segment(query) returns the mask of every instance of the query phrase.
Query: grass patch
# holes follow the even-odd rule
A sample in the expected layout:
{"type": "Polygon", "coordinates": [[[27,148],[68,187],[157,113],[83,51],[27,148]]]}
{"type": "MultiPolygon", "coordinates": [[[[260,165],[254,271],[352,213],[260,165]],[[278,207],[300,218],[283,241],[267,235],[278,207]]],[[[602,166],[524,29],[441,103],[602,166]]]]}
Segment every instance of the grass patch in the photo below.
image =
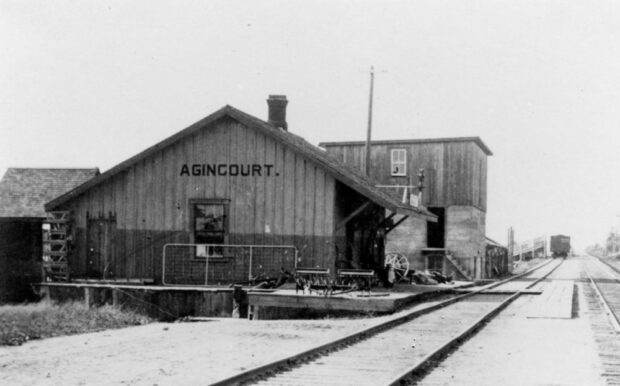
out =
{"type": "Polygon", "coordinates": [[[150,323],[152,319],[128,310],[123,310],[109,306],[105,306],[97,308],[88,308],[82,303],[71,303],[55,304],[38,303],[19,305],[8,305],[0,306],[0,345],[21,345],[29,340],[99,331],[107,329],[119,328],[150,323]]]}

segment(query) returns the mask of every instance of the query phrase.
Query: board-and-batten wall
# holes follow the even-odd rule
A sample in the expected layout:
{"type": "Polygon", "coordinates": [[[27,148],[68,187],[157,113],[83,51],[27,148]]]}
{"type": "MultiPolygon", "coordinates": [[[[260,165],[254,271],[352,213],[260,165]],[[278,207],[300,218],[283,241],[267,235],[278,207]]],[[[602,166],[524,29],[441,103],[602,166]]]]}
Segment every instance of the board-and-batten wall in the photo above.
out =
{"type": "Polygon", "coordinates": [[[299,250],[302,265],[330,266],[333,259],[333,247],[335,179],[321,168],[270,137],[230,119],[223,119],[151,155],[66,203],[62,208],[72,210],[76,227],[75,253],[70,262],[72,269],[77,275],[87,273],[87,216],[94,217],[115,215],[116,221],[113,248],[115,257],[111,267],[115,277],[161,279],[161,262],[162,248],[165,243],[190,243],[189,199],[229,199],[229,244],[276,244],[295,245],[299,250]],[[182,164],[215,164],[274,164],[269,176],[238,176],[180,176],[182,164]]]}
{"type": "MultiPolygon", "coordinates": [[[[372,178],[384,185],[418,185],[418,170],[424,167],[426,176],[423,204],[429,206],[472,205],[486,212],[486,189],[487,157],[483,150],[472,141],[465,142],[455,141],[453,142],[386,144],[373,144],[371,150],[371,163],[370,174],[372,178]],[[391,149],[403,149],[407,149],[407,176],[399,177],[391,177],[391,149]]],[[[326,150],[346,164],[363,170],[365,149],[362,143],[352,145],[325,145],[326,150]]]]}

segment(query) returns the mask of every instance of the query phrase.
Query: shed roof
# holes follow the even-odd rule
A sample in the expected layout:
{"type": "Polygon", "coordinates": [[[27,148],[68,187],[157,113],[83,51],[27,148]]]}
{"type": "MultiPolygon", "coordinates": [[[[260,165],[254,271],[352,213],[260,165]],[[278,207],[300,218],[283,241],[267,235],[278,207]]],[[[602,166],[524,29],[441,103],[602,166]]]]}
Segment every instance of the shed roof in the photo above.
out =
{"type": "MultiPolygon", "coordinates": [[[[473,142],[488,156],[494,155],[491,151],[481,139],[480,137],[473,136],[475,137],[453,137],[422,139],[379,140],[371,141],[371,145],[394,145],[417,144],[443,143],[464,142],[473,142]]],[[[341,141],[339,142],[322,142],[318,145],[322,147],[337,146],[361,146],[365,145],[365,141],[341,141]]]]}
{"type": "Polygon", "coordinates": [[[65,168],[61,169],[55,168],[8,168],[0,182],[0,217],[27,218],[45,218],[44,203],[71,190],[99,174],[99,168],[71,169],[65,168]]]}
{"type": "Polygon", "coordinates": [[[420,216],[435,221],[436,216],[424,209],[410,206],[395,200],[375,187],[376,183],[370,180],[359,172],[345,165],[322,149],[309,143],[302,138],[289,132],[276,127],[262,120],[228,105],[183,130],[160,142],[81,185],[75,189],[57,198],[45,205],[46,210],[51,210],[74,197],[99,184],[118,173],[129,168],[139,161],[216,122],[227,117],[235,120],[250,128],[257,130],[284,144],[303,156],[315,162],[341,182],[380,205],[391,211],[409,215],[420,216]]]}
{"type": "Polygon", "coordinates": [[[505,246],[492,239],[488,237],[485,237],[485,239],[488,245],[492,245],[498,247],[506,248],[505,246]]]}

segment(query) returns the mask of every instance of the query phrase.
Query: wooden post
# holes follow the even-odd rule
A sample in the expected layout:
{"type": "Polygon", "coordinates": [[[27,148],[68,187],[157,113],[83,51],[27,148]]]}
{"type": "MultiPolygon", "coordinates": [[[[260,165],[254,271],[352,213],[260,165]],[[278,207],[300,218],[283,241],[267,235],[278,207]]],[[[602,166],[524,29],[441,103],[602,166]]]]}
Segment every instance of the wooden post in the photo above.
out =
{"type": "Polygon", "coordinates": [[[233,301],[232,318],[240,318],[243,312],[242,313],[243,301],[244,295],[245,295],[241,285],[234,285],[233,288],[233,301]]]}
{"type": "Polygon", "coordinates": [[[374,69],[371,65],[370,74],[370,83],[369,106],[368,117],[367,134],[365,150],[365,172],[366,176],[369,176],[370,170],[371,137],[372,119],[373,98],[374,80],[374,69]]]}
{"type": "Polygon", "coordinates": [[[112,288],[112,305],[115,307],[120,307],[119,302],[119,292],[116,288],[112,288]]]}
{"type": "Polygon", "coordinates": [[[89,309],[91,308],[91,292],[89,287],[84,287],[84,301],[85,306],[89,309]]]}

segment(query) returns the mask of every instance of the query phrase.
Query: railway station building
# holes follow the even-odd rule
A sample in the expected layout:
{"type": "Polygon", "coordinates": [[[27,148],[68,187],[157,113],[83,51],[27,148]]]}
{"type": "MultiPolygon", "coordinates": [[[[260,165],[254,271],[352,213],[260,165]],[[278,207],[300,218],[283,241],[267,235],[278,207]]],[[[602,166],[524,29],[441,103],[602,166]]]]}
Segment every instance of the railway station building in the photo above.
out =
{"type": "MultiPolygon", "coordinates": [[[[369,177],[377,182],[376,187],[393,197],[408,202],[415,201],[437,216],[438,222],[428,222],[422,218],[409,217],[387,237],[386,250],[406,255],[413,268],[435,270],[467,279],[488,277],[486,268],[492,262],[487,259],[485,229],[487,202],[487,158],[493,154],[479,137],[460,137],[454,138],[387,140],[370,142],[369,177]],[[423,169],[423,182],[419,177],[423,169]]],[[[365,170],[366,154],[364,141],[347,142],[326,142],[318,144],[340,161],[360,171],[365,170]]],[[[500,266],[496,271],[505,269],[500,266]]]]}
{"type": "MultiPolygon", "coordinates": [[[[408,226],[410,231],[440,217],[421,207],[412,206],[393,197],[359,171],[288,131],[286,120],[286,97],[269,96],[269,121],[264,121],[231,107],[227,106],[47,203],[46,212],[68,212],[72,242],[68,260],[72,277],[91,279],[180,285],[225,284],[247,280],[251,277],[277,275],[282,269],[292,271],[295,266],[335,269],[340,266],[376,269],[383,268],[385,236],[396,231],[394,218],[406,216],[412,219],[408,226]]],[[[450,209],[448,214],[464,212],[482,217],[474,205],[450,209]]],[[[470,148],[469,141],[462,144],[474,155],[478,149],[475,142],[470,148]]],[[[415,234],[424,234],[420,228],[415,234]]]]}

